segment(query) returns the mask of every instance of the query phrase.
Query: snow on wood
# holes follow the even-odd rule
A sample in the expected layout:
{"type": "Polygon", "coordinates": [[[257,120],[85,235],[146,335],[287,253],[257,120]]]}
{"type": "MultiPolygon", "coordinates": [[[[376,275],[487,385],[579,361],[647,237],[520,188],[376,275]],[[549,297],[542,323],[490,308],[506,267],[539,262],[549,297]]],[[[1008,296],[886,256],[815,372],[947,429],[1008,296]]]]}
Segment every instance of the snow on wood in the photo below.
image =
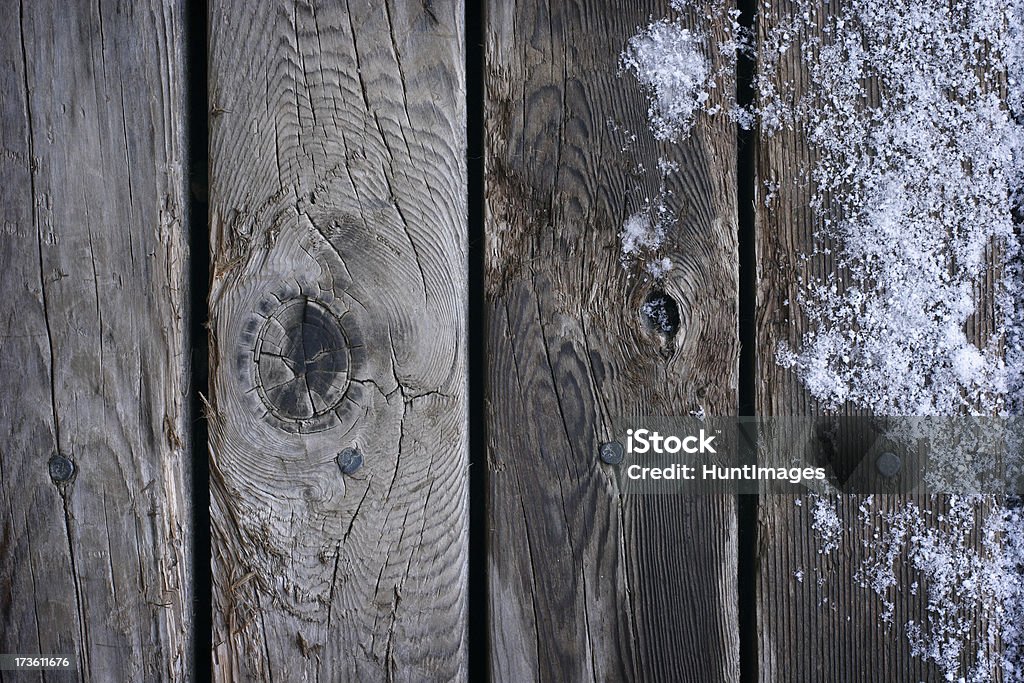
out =
{"type": "Polygon", "coordinates": [[[708,88],[712,87],[710,65],[703,51],[704,37],[681,26],[679,21],[656,21],[632,38],[622,58],[624,66],[634,72],[638,80],[651,91],[649,114],[652,130],[658,139],[672,139],[689,127],[696,112],[709,98],[708,88]]]}
{"type": "MultiPolygon", "coordinates": [[[[1024,241],[1024,2],[852,0],[836,13],[806,0],[797,0],[789,22],[774,25],[761,37],[757,105],[750,110],[705,106],[716,81],[698,49],[736,53],[750,44],[731,13],[732,31],[713,46],[702,17],[683,2],[673,2],[674,16],[653,22],[630,39],[621,62],[649,91],[651,131],[658,140],[681,141],[703,116],[726,115],[769,136],[785,128],[802,132],[816,161],[802,170],[802,180],[813,188],[810,208],[819,218],[818,248],[803,259],[835,263],[827,277],[804,279],[798,304],[811,323],[799,346],[779,346],[776,362],[793,369],[813,396],[830,408],[845,406],[886,415],[1019,415],[1024,405],[1024,241]],[[978,311],[976,293],[995,279],[995,327],[981,341],[969,339],[967,331],[978,311]],[[777,79],[778,63],[794,50],[806,65],[811,87],[777,79]]],[[[936,663],[950,681],[1018,680],[1024,673],[1020,623],[1024,623],[1024,526],[1019,509],[996,498],[950,498],[947,515],[933,515],[910,503],[881,520],[869,497],[860,507],[862,521],[885,531],[869,535],[857,581],[884,601],[883,620],[894,620],[894,592],[926,590],[927,614],[900,625],[914,655],[936,663]],[[896,562],[909,562],[917,578],[910,586],[899,586],[896,562]],[[980,615],[988,630],[979,642],[972,630],[980,615]],[[1002,652],[995,662],[986,652],[1002,652]]],[[[824,555],[838,549],[843,536],[842,520],[823,498],[815,498],[812,524],[824,555]]],[[[781,188],[772,178],[764,179],[766,208],[781,188]]],[[[622,231],[624,257],[636,227],[632,216],[622,231]]]]}

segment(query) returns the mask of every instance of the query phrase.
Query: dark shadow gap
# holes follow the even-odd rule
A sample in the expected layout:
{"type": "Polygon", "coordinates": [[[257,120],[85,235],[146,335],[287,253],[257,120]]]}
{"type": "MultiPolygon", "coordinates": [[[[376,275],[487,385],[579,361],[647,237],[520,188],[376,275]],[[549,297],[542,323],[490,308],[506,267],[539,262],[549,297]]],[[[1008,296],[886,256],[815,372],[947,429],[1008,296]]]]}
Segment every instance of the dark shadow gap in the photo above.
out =
{"type": "Polygon", "coordinates": [[[485,293],[485,167],[484,163],[485,105],[485,40],[486,20],[484,3],[467,0],[465,14],[467,141],[468,245],[468,406],[469,428],[469,528],[468,607],[468,681],[485,681],[490,679],[490,654],[487,571],[487,434],[486,395],[488,370],[487,347],[487,321],[485,293]]]}
{"type": "MultiPolygon", "coordinates": [[[[738,303],[740,352],[739,363],[738,410],[740,416],[754,416],[756,412],[757,376],[756,320],[757,288],[755,203],[757,124],[750,131],[737,126],[737,188],[738,210],[739,299],[738,303]]],[[[738,548],[738,587],[740,642],[740,682],[753,683],[759,679],[757,624],[757,528],[759,496],[750,494],[737,496],[738,548]]],[[[755,104],[756,53],[740,50],[737,62],[736,96],[739,106],[749,107],[755,104]]],[[[738,0],[737,7],[741,13],[738,21],[755,37],[757,0],[738,0]]],[[[745,456],[745,461],[756,462],[756,451],[752,448],[745,456]]]]}
{"type": "Polygon", "coordinates": [[[209,493],[208,433],[202,398],[209,395],[208,329],[210,277],[210,256],[207,195],[208,183],[207,0],[185,0],[185,91],[186,109],[185,124],[187,172],[187,219],[189,246],[189,289],[188,328],[191,353],[190,417],[192,426],[191,501],[193,600],[193,680],[206,680],[212,675],[212,627],[211,558],[209,493]]]}

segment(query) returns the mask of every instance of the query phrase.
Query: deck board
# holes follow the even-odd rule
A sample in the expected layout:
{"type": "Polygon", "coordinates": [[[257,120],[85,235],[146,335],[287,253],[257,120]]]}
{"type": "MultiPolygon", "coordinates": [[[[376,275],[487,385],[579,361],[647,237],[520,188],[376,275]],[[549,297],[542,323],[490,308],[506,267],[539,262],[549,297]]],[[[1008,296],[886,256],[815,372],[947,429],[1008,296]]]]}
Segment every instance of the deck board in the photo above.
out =
{"type": "Polygon", "coordinates": [[[735,681],[738,676],[737,554],[735,498],[623,497],[613,471],[598,459],[599,444],[612,438],[615,418],[630,415],[686,415],[702,406],[709,414],[736,414],[737,351],[736,130],[727,120],[703,121],[685,143],[656,143],[648,128],[646,96],[632,77],[620,73],[619,56],[629,38],[653,17],[670,15],[669,2],[572,2],[540,1],[490,3],[486,31],[486,163],[488,359],[488,564],[492,678],[496,681],[635,680],[735,681]],[[658,158],[678,163],[681,171],[669,175],[667,205],[679,218],[663,252],[676,265],[660,282],[650,279],[641,265],[620,263],[619,233],[625,220],[659,192],[658,158]],[[679,307],[680,329],[661,334],[640,313],[644,302],[659,291],[673,299],[679,307]]]}
{"type": "MultiPolygon", "coordinates": [[[[0,408],[0,652],[74,656],[80,681],[185,680],[191,670],[193,590],[189,475],[192,459],[188,331],[188,244],[185,191],[183,2],[140,2],[124,5],[41,2],[3,4],[0,82],[0,264],[0,375],[4,382],[0,408]]],[[[7,674],[21,680],[49,680],[65,674],[7,674]]]]}
{"type": "Polygon", "coordinates": [[[214,611],[214,671],[216,680],[452,680],[466,676],[467,493],[466,342],[466,164],[463,3],[253,2],[214,0],[210,5],[211,228],[213,273],[211,297],[211,498],[214,611]],[[349,466],[358,451],[361,467],[349,466]]]}

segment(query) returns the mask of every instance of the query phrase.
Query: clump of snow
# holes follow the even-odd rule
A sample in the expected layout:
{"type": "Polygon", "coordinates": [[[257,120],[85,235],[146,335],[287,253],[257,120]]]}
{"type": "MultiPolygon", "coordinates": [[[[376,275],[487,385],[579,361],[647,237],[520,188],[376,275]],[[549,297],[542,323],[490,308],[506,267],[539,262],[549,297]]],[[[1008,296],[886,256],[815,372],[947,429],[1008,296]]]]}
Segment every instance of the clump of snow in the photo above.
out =
{"type": "Polygon", "coordinates": [[[663,257],[663,258],[650,262],[645,266],[646,270],[653,278],[658,279],[662,278],[672,269],[673,265],[671,259],[667,257],[663,257]]]}
{"type": "Polygon", "coordinates": [[[631,38],[622,57],[623,66],[634,73],[639,82],[651,92],[649,115],[653,132],[658,139],[673,139],[689,127],[695,113],[709,98],[708,90],[712,67],[705,56],[704,38],[683,27],[679,21],[660,20],[653,23],[631,38]]]}
{"type": "Polygon", "coordinates": [[[827,555],[839,548],[843,532],[842,524],[834,503],[819,496],[813,496],[813,504],[811,510],[813,520],[812,527],[819,537],[819,554],[827,555]]]}
{"type": "Polygon", "coordinates": [[[716,114],[722,111],[746,129],[755,123],[754,113],[737,106],[731,90],[737,54],[751,48],[752,38],[738,20],[740,11],[726,6],[722,0],[713,0],[696,13],[699,18],[696,26],[687,26],[683,16],[691,9],[689,0],[674,0],[671,4],[678,16],[655,21],[640,30],[629,40],[620,58],[623,68],[633,74],[649,94],[649,124],[656,139],[677,141],[689,135],[698,113],[716,114]],[[713,25],[721,37],[713,49],[710,37],[713,25]],[[714,92],[720,88],[725,104],[715,103],[714,92]],[[713,64],[712,59],[716,54],[719,64],[713,64]]]}
{"type": "Polygon", "coordinates": [[[665,224],[659,220],[652,220],[650,209],[631,215],[624,224],[620,236],[622,251],[623,255],[627,257],[637,256],[646,251],[652,251],[660,248],[665,236],[665,224]]]}
{"type": "Polygon", "coordinates": [[[655,280],[662,279],[674,267],[670,257],[657,255],[664,245],[668,232],[675,223],[674,217],[667,208],[663,200],[659,199],[655,204],[646,206],[640,211],[631,215],[625,222],[619,235],[621,246],[621,259],[624,267],[628,267],[634,260],[644,263],[644,270],[655,280]]]}

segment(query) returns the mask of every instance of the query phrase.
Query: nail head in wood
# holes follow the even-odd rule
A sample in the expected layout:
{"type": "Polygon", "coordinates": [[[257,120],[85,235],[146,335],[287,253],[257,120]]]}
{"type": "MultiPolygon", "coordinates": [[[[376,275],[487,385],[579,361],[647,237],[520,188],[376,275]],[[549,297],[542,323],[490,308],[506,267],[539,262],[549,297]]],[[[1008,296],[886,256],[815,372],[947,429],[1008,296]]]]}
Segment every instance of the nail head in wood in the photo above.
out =
{"type": "Polygon", "coordinates": [[[336,461],[342,473],[349,475],[357,471],[361,466],[363,462],[363,458],[360,452],[354,448],[345,448],[336,456],[336,461]]]}
{"type": "Polygon", "coordinates": [[[900,457],[893,453],[887,451],[879,455],[875,463],[877,471],[883,476],[887,478],[893,478],[899,473],[902,465],[900,457]]]}
{"type": "Polygon", "coordinates": [[[604,443],[600,446],[599,453],[601,460],[605,463],[615,465],[620,464],[624,458],[624,447],[619,441],[612,441],[604,443]]]}
{"type": "Polygon", "coordinates": [[[75,464],[68,458],[60,454],[54,454],[50,459],[48,463],[48,468],[51,479],[56,484],[61,484],[69,482],[74,476],[75,472],[75,464]]]}

